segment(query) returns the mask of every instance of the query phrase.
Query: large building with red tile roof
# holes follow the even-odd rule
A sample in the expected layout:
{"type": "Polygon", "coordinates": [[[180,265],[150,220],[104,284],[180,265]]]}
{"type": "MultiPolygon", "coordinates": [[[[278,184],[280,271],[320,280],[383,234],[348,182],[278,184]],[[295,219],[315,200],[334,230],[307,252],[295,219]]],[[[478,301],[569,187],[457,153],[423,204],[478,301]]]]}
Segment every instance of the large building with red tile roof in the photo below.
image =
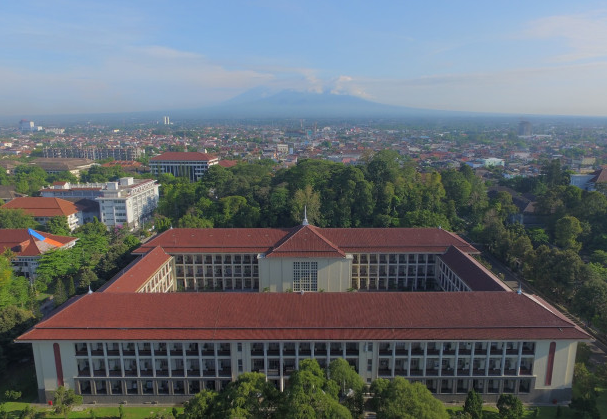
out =
{"type": "Polygon", "coordinates": [[[207,171],[209,167],[219,163],[219,158],[210,154],[198,152],[166,152],[162,154],[154,157],[149,160],[149,165],[152,172],[155,176],[166,173],[170,173],[177,177],[185,177],[189,179],[193,182],[198,181],[207,171]]]}
{"type": "Polygon", "coordinates": [[[306,224],[288,229],[172,229],[145,243],[135,253],[141,257],[97,292],[75,298],[17,340],[33,344],[40,399],[49,400],[58,385],[64,385],[83,395],[86,401],[181,403],[203,389],[221,389],[243,372],[260,371],[281,390],[287,385],[289,377],[303,359],[315,358],[323,368],[336,358],[345,358],[369,384],[373,379],[400,376],[423,383],[438,397],[446,401],[463,400],[470,389],[478,391],[486,401],[496,401],[500,393],[515,394],[527,402],[566,403],[570,398],[577,342],[589,339],[588,335],[544,301],[534,296],[512,292],[471,256],[478,251],[456,235],[441,229],[322,229],[306,224]]]}
{"type": "Polygon", "coordinates": [[[16,272],[28,278],[34,278],[40,257],[46,252],[50,250],[71,248],[76,243],[77,238],[73,237],[61,236],[51,234],[30,229],[0,229],[0,253],[10,250],[13,254],[12,264],[16,272]]]}
{"type": "MultiPolygon", "coordinates": [[[[225,228],[203,229],[174,229],[168,230],[141,246],[135,253],[140,254],[158,246],[174,257],[178,287],[186,291],[222,290],[239,291],[332,291],[362,290],[371,291],[419,291],[442,290],[443,276],[450,275],[444,262],[438,270],[438,257],[446,253],[451,246],[466,254],[477,254],[476,249],[456,235],[440,228],[395,228],[385,229],[363,228],[319,228],[308,224],[286,229],[235,229],[225,228]]],[[[478,268],[462,279],[468,290],[503,290],[505,286],[497,279],[478,268]]],[[[466,258],[467,262],[474,263],[473,258],[466,258]]]]}
{"type": "Polygon", "coordinates": [[[67,219],[68,225],[72,231],[78,226],[83,224],[82,217],[82,213],[74,203],[60,198],[42,197],[18,197],[0,207],[4,209],[20,209],[34,218],[33,219],[44,226],[51,218],[64,215],[67,219]]]}

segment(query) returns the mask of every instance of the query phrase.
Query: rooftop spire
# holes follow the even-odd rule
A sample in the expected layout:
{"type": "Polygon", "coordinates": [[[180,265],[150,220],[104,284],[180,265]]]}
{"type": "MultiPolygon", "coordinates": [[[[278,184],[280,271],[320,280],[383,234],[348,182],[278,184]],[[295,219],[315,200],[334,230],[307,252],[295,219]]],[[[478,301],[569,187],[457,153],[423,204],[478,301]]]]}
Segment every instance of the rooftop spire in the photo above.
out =
{"type": "Polygon", "coordinates": [[[304,206],[304,218],[302,224],[302,225],[306,226],[304,225],[309,225],[307,218],[307,206],[304,206]]]}

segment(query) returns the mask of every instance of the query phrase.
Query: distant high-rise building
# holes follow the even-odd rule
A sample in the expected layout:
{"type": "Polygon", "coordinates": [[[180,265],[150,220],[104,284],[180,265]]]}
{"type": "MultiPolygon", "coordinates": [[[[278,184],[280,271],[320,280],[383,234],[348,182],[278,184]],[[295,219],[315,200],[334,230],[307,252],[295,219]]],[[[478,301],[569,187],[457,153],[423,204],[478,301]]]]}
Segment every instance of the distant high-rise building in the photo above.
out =
{"type": "Polygon", "coordinates": [[[531,136],[532,134],[532,126],[530,122],[526,121],[522,121],[519,123],[518,130],[518,135],[523,136],[531,136]]]}
{"type": "Polygon", "coordinates": [[[33,121],[23,120],[25,119],[21,120],[19,124],[19,128],[21,132],[31,132],[35,131],[35,125],[33,121]]]}
{"type": "Polygon", "coordinates": [[[170,125],[170,120],[169,116],[164,116],[163,119],[163,124],[166,125],[170,125]]]}

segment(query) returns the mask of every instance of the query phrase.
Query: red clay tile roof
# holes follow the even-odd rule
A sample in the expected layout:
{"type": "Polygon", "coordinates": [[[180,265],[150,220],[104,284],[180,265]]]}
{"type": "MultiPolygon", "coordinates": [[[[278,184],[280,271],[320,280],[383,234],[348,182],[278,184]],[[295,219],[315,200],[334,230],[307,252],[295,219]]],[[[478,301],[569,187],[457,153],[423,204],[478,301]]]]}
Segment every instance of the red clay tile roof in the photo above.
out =
{"type": "Polygon", "coordinates": [[[238,161],[234,160],[220,160],[218,164],[223,167],[226,168],[232,167],[237,165],[238,163],[238,161]]]}
{"type": "Polygon", "coordinates": [[[225,228],[215,228],[213,229],[171,229],[164,232],[135,250],[134,253],[145,253],[154,247],[161,246],[168,254],[179,253],[191,253],[202,252],[219,253],[223,252],[246,253],[264,253],[268,251],[291,231],[290,229],[269,229],[241,228],[237,229],[225,228]]]}
{"type": "MultiPolygon", "coordinates": [[[[27,229],[0,229],[0,253],[8,248],[19,256],[38,256],[49,250],[57,248],[45,242],[43,242],[38,240],[29,234],[27,229]]],[[[75,237],[60,236],[34,230],[39,234],[49,238],[64,245],[68,244],[77,240],[75,237]]]]}
{"type": "Polygon", "coordinates": [[[217,157],[213,155],[205,153],[195,152],[166,152],[162,154],[151,158],[150,161],[208,161],[216,159],[217,157]]]}
{"type": "Polygon", "coordinates": [[[152,276],[167,262],[173,257],[166,254],[161,247],[156,247],[145,255],[137,259],[130,264],[121,275],[112,281],[105,284],[99,291],[114,293],[131,293],[139,291],[152,276]]]}
{"type": "MultiPolygon", "coordinates": [[[[314,231],[329,246],[322,248],[314,246],[320,245],[320,241],[295,240],[288,249],[300,256],[309,251],[323,251],[347,253],[437,253],[443,253],[452,245],[467,253],[479,253],[476,249],[455,234],[439,228],[319,228],[311,226],[310,231],[314,231]]],[[[205,252],[214,253],[229,252],[252,253],[267,253],[289,235],[302,227],[298,226],[290,229],[235,229],[226,228],[204,229],[170,229],[140,247],[133,253],[145,253],[153,247],[162,246],[168,254],[205,252]]],[[[311,252],[310,257],[315,256],[311,252]]]]}
{"type": "Polygon", "coordinates": [[[590,337],[568,321],[553,313],[550,309],[527,296],[514,293],[485,292],[429,293],[275,293],[137,293],[133,294],[95,293],[78,298],[18,338],[18,341],[53,340],[225,340],[433,340],[525,340],[584,340],[590,337]]]}
{"type": "Polygon", "coordinates": [[[306,257],[329,258],[346,258],[345,253],[323,236],[318,228],[310,225],[302,225],[297,227],[287,236],[280,241],[270,252],[266,254],[266,257],[306,257]]]}
{"type": "Polygon", "coordinates": [[[472,291],[511,291],[510,288],[497,279],[494,275],[473,257],[463,252],[454,246],[451,246],[445,254],[438,256],[461,279],[470,287],[472,291]]]}
{"type": "Polygon", "coordinates": [[[591,180],[591,182],[596,182],[594,183],[601,182],[607,182],[607,169],[599,169],[593,173],[594,177],[591,180]]]}
{"type": "Polygon", "coordinates": [[[407,252],[426,253],[444,253],[451,244],[466,252],[473,253],[479,253],[474,247],[453,233],[440,228],[325,228],[320,230],[321,234],[345,252],[350,253],[371,253],[375,252],[390,253],[403,253],[407,252]]]}
{"type": "Polygon", "coordinates": [[[8,209],[22,209],[27,213],[35,217],[69,216],[78,212],[77,207],[71,202],[59,198],[41,197],[19,197],[21,198],[16,198],[2,206],[1,208],[8,209]]]}

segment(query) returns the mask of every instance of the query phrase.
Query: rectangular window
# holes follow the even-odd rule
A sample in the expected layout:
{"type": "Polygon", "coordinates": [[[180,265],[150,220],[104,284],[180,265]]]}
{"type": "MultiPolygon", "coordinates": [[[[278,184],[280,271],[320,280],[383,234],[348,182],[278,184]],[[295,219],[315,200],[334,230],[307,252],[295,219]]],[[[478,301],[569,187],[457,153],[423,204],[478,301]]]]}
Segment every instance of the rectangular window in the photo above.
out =
{"type": "Polygon", "coordinates": [[[318,262],[294,262],[293,269],[293,291],[318,291],[317,273],[318,269],[318,262]]]}

